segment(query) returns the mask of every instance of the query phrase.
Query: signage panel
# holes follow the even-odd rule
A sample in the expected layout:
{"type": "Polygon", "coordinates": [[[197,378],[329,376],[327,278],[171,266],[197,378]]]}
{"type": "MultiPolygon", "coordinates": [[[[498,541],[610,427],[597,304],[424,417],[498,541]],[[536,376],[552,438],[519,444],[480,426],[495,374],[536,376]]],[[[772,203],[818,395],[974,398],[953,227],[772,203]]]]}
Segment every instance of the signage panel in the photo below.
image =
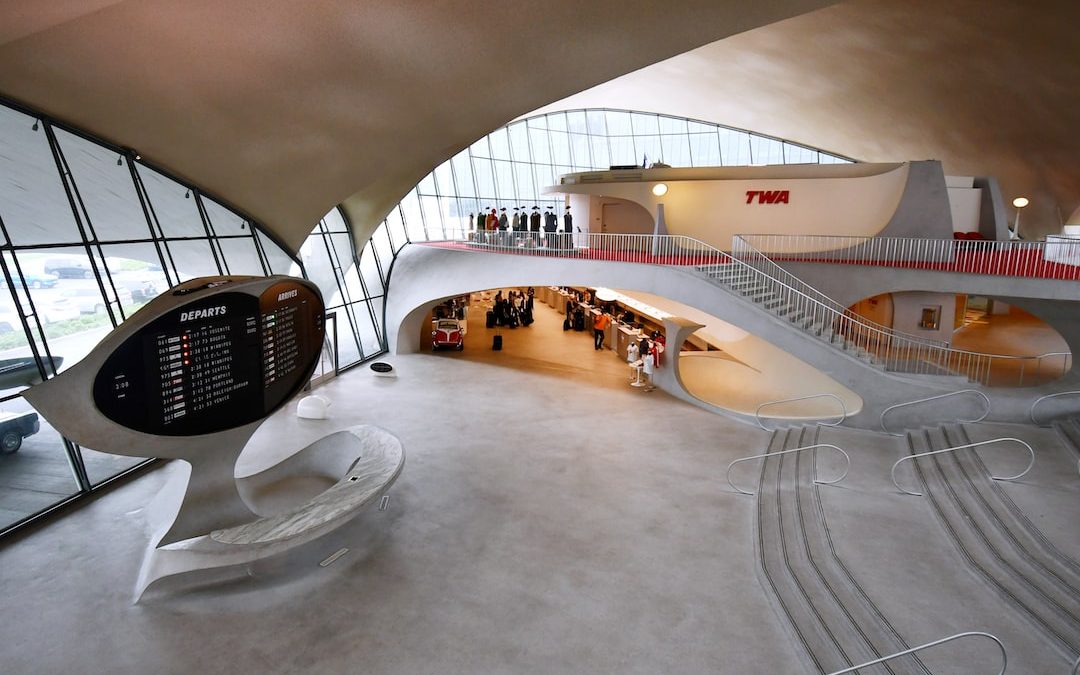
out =
{"type": "MultiPolygon", "coordinates": [[[[281,280],[258,294],[229,291],[229,282],[213,282],[197,289],[210,288],[215,291],[176,307],[136,330],[107,358],[93,381],[93,400],[98,409],[111,420],[135,431],[168,436],[185,436],[211,433],[248,424],[272,413],[302,387],[316,365],[323,342],[324,308],[320,297],[307,283],[296,280],[281,280]]],[[[174,291],[174,296],[194,292],[190,288],[174,291]]]]}

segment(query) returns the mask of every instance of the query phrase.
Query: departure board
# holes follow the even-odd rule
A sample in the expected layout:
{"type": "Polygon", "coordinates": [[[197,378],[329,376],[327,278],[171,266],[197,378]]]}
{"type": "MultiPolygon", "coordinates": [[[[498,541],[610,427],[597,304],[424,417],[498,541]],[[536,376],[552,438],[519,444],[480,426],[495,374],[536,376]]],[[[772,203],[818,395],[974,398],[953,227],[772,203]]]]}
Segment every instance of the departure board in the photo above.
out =
{"type": "Polygon", "coordinates": [[[209,282],[198,290],[214,286],[216,292],[203,293],[148,323],[125,341],[107,359],[94,380],[94,402],[107,418],[137,431],[170,436],[199,435],[241,426],[271,413],[303,387],[315,366],[323,343],[323,302],[311,285],[296,279],[276,282],[258,294],[228,291],[229,282],[209,282]]]}

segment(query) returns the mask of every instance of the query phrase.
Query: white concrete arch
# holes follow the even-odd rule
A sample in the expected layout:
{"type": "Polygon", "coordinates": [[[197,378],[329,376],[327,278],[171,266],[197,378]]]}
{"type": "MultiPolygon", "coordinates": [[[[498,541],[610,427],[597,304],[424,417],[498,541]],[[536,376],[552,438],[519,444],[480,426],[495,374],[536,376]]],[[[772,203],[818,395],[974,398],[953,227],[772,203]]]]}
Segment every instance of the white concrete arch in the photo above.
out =
{"type": "MultiPolygon", "coordinates": [[[[387,300],[385,321],[390,349],[403,354],[416,349],[414,340],[428,311],[441,300],[481,289],[534,285],[602,286],[653,293],[696,308],[765,339],[777,347],[814,366],[863,399],[862,411],[848,419],[850,425],[876,429],[881,411],[894,404],[969,387],[954,377],[902,376],[880,370],[827,343],[813,339],[784,320],[762,310],[742,297],[727,293],[693,272],[675,267],[566,258],[502,254],[420,245],[406,246],[396,260],[387,300]]],[[[1021,421],[1031,401],[993,411],[994,418],[1004,421],[1021,421]]],[[[971,409],[971,403],[958,397],[947,412],[954,417],[982,413],[971,409]]],[[[669,391],[680,398],[691,399],[685,392],[669,391]]]]}

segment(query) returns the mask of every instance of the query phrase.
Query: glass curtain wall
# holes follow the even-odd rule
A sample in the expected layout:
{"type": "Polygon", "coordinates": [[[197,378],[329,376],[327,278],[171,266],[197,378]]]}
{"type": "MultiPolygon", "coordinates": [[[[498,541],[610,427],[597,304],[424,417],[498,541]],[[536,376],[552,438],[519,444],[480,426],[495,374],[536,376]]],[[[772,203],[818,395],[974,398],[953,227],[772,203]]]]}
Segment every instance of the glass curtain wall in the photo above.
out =
{"type": "MultiPolygon", "coordinates": [[[[556,185],[560,174],[603,169],[618,165],[643,166],[659,161],[674,167],[848,163],[854,160],[802,145],[712,123],[661,114],[609,109],[590,109],[555,112],[518,120],[487,135],[439,166],[408,193],[383,226],[391,230],[390,240],[424,241],[441,239],[470,226],[470,218],[504,208],[511,219],[516,206],[520,212],[532,213],[534,205],[541,212],[551,209],[560,214],[561,199],[540,193],[544,187],[556,185]]],[[[400,247],[393,244],[386,250],[395,252],[400,247]]]]}
{"type": "MultiPolygon", "coordinates": [[[[335,316],[339,367],[343,369],[385,351],[382,327],[382,310],[385,293],[385,275],[383,269],[383,260],[387,266],[393,259],[393,250],[381,244],[388,241],[388,227],[385,223],[365,245],[358,266],[350,229],[340,210],[336,207],[322,219],[301,247],[299,255],[309,278],[319,286],[327,307],[327,313],[335,316]]],[[[290,272],[296,277],[301,271],[299,264],[294,264],[290,272]]]]}
{"type": "Polygon", "coordinates": [[[661,114],[609,109],[588,109],[549,113],[516,121],[481,138],[431,172],[403,198],[365,244],[356,265],[348,264],[344,234],[350,229],[338,208],[333,210],[315,227],[300,253],[310,277],[317,282],[337,315],[340,349],[343,368],[384,351],[383,300],[393,259],[406,243],[443,239],[470,227],[470,218],[504,208],[510,218],[515,207],[525,214],[561,208],[561,200],[541,193],[544,187],[557,184],[560,174],[608,168],[614,165],[640,165],[658,161],[674,167],[733,166],[759,164],[849,163],[854,160],[802,145],[712,123],[661,114]]]}
{"type": "Polygon", "coordinates": [[[516,121],[484,137],[439,166],[410,191],[357,253],[348,221],[337,207],[320,220],[295,258],[249,219],[199,191],[155,169],[136,156],[41,117],[0,103],[0,533],[135,468],[145,460],[112,456],[76,446],[53,429],[20,395],[24,389],[77,363],[109,332],[149,300],[175,284],[198,276],[224,274],[286,274],[307,276],[320,287],[337,327],[340,367],[354,365],[385,351],[383,308],[393,258],[409,242],[441,239],[469,226],[470,217],[495,209],[558,209],[559,200],[541,194],[560,174],[661,161],[672,166],[722,166],[777,163],[835,163],[852,161],[816,149],[715,124],[652,113],[597,109],[556,112],[516,121]]]}
{"type": "MultiPolygon", "coordinates": [[[[56,505],[91,491],[147,460],[110,455],[79,447],[63,437],[22,398],[21,391],[78,363],[105,335],[151,299],[177,283],[199,276],[225,274],[262,275],[301,272],[298,261],[249,220],[191,186],[182,184],[132,155],[43,119],[0,104],[0,533],[56,505]]],[[[331,236],[345,239],[351,257],[350,237],[335,224],[331,236]]]]}

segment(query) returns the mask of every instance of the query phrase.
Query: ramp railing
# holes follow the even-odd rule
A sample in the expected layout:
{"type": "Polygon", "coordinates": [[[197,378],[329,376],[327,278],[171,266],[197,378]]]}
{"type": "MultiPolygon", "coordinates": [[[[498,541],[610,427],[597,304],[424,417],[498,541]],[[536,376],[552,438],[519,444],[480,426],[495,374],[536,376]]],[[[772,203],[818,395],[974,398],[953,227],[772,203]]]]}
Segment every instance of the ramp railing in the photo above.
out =
{"type": "Polygon", "coordinates": [[[982,637],[993,641],[999,649],[1001,657],[1001,668],[997,675],[1004,675],[1007,667],[1007,652],[999,639],[991,634],[979,631],[972,631],[957,634],[889,655],[884,657],[831,673],[828,675],[843,675],[847,673],[852,673],[866,667],[882,663],[900,657],[966,637],[982,637]]]}
{"type": "Polygon", "coordinates": [[[1016,480],[1027,474],[1033,466],[1035,461],[1035,454],[1033,449],[1029,444],[1022,440],[1014,438],[998,438],[990,440],[967,444],[934,451],[924,452],[906,456],[894,463],[891,469],[891,477],[897,489],[907,494],[915,496],[922,496],[922,492],[912,492],[901,487],[897,481],[895,473],[896,469],[902,462],[922,457],[931,456],[963,449],[1004,442],[1014,442],[1024,446],[1030,454],[1030,459],[1026,468],[1018,474],[1011,476],[989,476],[994,480],[1016,480]]]}

